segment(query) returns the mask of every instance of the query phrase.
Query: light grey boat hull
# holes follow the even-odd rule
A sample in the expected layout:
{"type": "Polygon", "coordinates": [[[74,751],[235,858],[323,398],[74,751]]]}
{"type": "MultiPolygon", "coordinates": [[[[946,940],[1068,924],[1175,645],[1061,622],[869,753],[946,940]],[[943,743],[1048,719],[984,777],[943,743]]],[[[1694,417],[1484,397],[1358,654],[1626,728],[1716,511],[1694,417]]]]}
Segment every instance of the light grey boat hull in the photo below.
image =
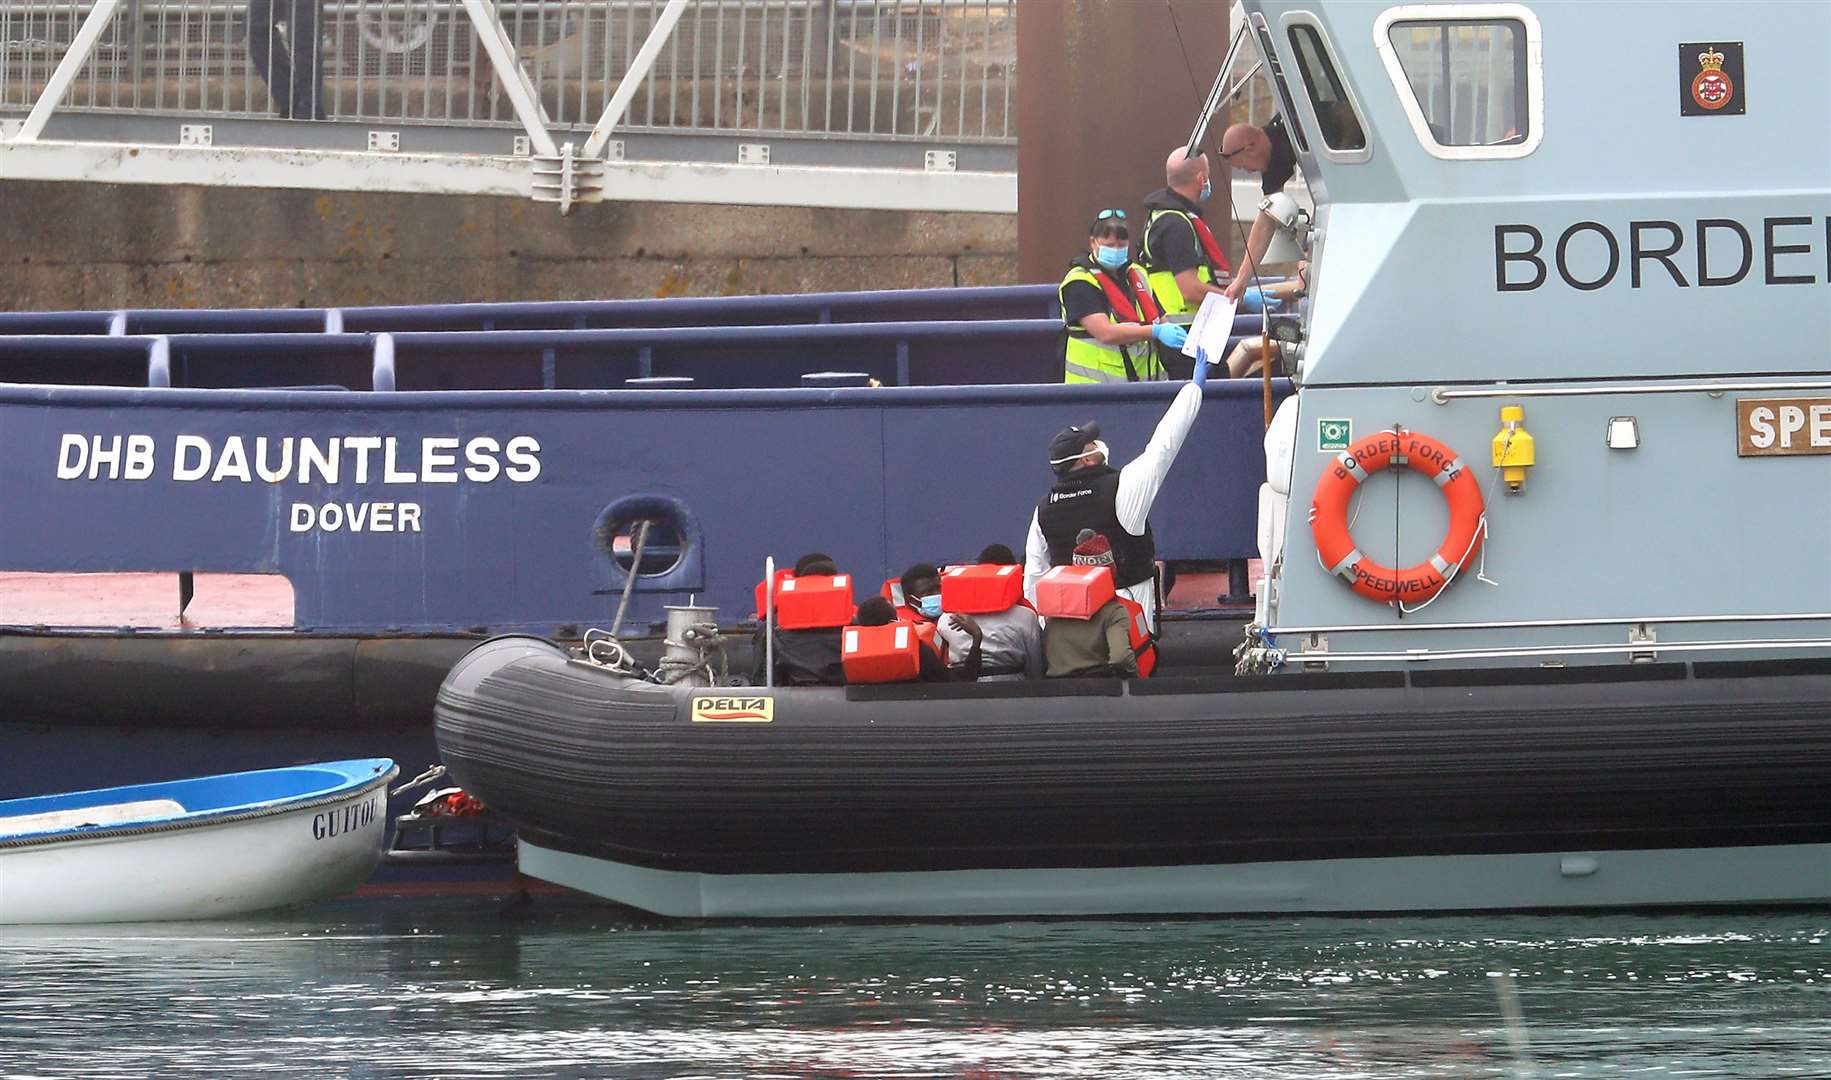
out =
{"type": "Polygon", "coordinates": [[[661,915],[688,918],[1073,916],[1193,914],[1355,913],[1787,905],[1831,903],[1831,844],[1720,848],[1340,859],[1162,867],[1006,869],[865,873],[719,874],[658,870],[545,848],[523,840],[518,851],[521,870],[531,876],[661,915]]]}

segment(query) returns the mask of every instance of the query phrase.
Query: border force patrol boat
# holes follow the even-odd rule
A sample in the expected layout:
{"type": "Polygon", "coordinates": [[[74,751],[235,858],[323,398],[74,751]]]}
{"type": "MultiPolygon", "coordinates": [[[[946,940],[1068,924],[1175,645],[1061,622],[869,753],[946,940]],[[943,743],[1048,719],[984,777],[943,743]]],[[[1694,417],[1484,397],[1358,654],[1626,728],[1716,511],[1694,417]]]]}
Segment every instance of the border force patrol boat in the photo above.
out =
{"type": "Polygon", "coordinates": [[[1137,680],[743,690],[743,700],[629,678],[527,637],[489,642],[453,670],[437,708],[441,753],[466,788],[518,823],[526,872],[661,913],[690,916],[931,915],[1425,910],[1831,902],[1831,500],[1824,499],[1831,428],[1831,8],[1820,5],[1248,2],[1214,100],[1255,67],[1269,79],[1315,205],[1307,216],[1271,199],[1266,212],[1308,252],[1310,289],[1295,338],[1276,345],[1300,389],[1270,426],[1259,525],[1266,574],[1236,672],[1137,680]]]}

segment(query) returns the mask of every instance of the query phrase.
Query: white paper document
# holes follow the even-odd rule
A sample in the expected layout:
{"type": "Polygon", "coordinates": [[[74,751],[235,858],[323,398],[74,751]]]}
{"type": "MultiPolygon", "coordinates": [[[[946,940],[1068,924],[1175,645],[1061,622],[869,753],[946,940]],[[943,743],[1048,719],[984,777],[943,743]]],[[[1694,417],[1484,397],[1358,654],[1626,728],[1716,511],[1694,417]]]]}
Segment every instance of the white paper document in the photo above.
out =
{"type": "Polygon", "coordinates": [[[1181,351],[1183,355],[1193,358],[1205,352],[1208,362],[1212,364],[1224,363],[1227,355],[1227,346],[1232,330],[1236,305],[1235,301],[1219,294],[1208,293],[1204,299],[1190,327],[1187,339],[1181,351]]]}

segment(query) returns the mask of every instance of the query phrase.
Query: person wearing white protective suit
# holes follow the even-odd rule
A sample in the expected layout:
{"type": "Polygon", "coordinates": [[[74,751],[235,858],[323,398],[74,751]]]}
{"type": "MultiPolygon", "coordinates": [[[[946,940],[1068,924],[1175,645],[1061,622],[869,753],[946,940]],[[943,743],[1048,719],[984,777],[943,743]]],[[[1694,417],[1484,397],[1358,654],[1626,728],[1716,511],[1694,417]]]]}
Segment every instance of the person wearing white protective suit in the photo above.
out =
{"type": "Polygon", "coordinates": [[[1156,552],[1147,515],[1199,411],[1209,364],[1205,355],[1194,364],[1195,377],[1181,388],[1141,454],[1121,469],[1113,468],[1096,422],[1068,427],[1057,433],[1049,444],[1049,462],[1058,479],[1037,505],[1027,536],[1024,582],[1026,596],[1034,603],[1036,580],[1054,566],[1072,564],[1076,538],[1084,528],[1109,538],[1113,552],[1115,584],[1120,594],[1140,604],[1153,631],[1157,620],[1154,587],[1156,552]]]}

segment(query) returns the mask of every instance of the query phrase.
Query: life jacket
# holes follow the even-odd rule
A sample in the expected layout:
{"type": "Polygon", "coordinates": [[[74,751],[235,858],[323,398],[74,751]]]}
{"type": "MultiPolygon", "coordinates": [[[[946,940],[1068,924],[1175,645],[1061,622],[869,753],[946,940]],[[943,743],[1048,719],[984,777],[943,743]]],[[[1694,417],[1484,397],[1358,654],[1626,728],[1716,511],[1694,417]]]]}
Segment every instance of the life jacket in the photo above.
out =
{"type": "Polygon", "coordinates": [[[1170,215],[1183,219],[1194,232],[1203,261],[1196,267],[1198,280],[1213,284],[1224,274],[1231,274],[1230,263],[1209,226],[1202,217],[1175,206],[1154,205],[1151,209],[1142,250],[1150,288],[1164,313],[1176,321],[1185,322],[1192,318],[1200,303],[1191,304],[1183,298],[1180,286],[1176,284],[1174,272],[1161,265],[1152,254],[1150,246],[1151,227],[1163,216],[1170,215]]]}
{"type": "Polygon", "coordinates": [[[1115,599],[1126,609],[1128,617],[1128,639],[1137,660],[1138,678],[1149,678],[1155,668],[1158,658],[1156,639],[1149,629],[1143,605],[1119,594],[1115,599]]]}
{"type": "Polygon", "coordinates": [[[1106,301],[1108,317],[1117,323],[1150,324],[1161,315],[1149,288],[1148,275],[1135,263],[1127,265],[1123,284],[1085,255],[1073,263],[1058,288],[1058,302],[1062,304],[1067,332],[1064,361],[1064,383],[1138,382],[1163,379],[1165,375],[1149,340],[1121,347],[1102,344],[1076,322],[1067,322],[1065,292],[1070,283],[1083,282],[1099,286],[1106,301]]]}
{"type": "Polygon", "coordinates": [[[907,602],[903,592],[900,577],[886,579],[880,591],[880,595],[891,602],[896,620],[912,625],[923,642],[936,650],[938,655],[946,655],[945,643],[937,639],[935,623],[926,619],[918,610],[907,602]]]}
{"type": "Polygon", "coordinates": [[[850,623],[855,612],[850,575],[787,577],[778,586],[775,601],[775,621],[778,628],[789,630],[843,627],[850,623]]]}
{"type": "Polygon", "coordinates": [[[1111,566],[1065,565],[1051,568],[1037,579],[1034,586],[1038,613],[1050,619],[1088,620],[1116,596],[1111,566]]]}
{"type": "Polygon", "coordinates": [[[1070,565],[1078,533],[1085,528],[1105,536],[1113,548],[1115,584],[1121,589],[1151,580],[1155,571],[1154,535],[1148,521],[1141,537],[1128,534],[1117,518],[1116,496],[1120,473],[1109,465],[1079,468],[1060,478],[1037,506],[1037,521],[1045,539],[1052,566],[1070,565]]]}
{"type": "MultiPolygon", "coordinates": [[[[1058,631],[1057,620],[1078,622],[1097,618],[1110,604],[1117,603],[1125,613],[1129,654],[1136,659],[1137,676],[1143,678],[1152,675],[1157,662],[1156,636],[1151,632],[1143,605],[1113,591],[1110,567],[1074,566],[1053,568],[1036,583],[1039,612],[1050,618],[1049,633],[1058,631]]],[[[1106,663],[1072,672],[1077,675],[1117,675],[1125,672],[1124,658],[1107,655],[1106,663]]],[[[1106,646],[1099,646],[1100,653],[1105,653],[1106,646]]],[[[1083,640],[1082,647],[1091,644],[1083,640]]]]}
{"type": "Polygon", "coordinates": [[[943,611],[970,615],[1002,612],[1025,602],[1023,588],[1023,569],[1020,565],[975,564],[947,568],[941,575],[941,601],[943,611]]]}
{"type": "MultiPolygon", "coordinates": [[[[758,583],[755,588],[755,617],[760,620],[764,619],[770,583],[766,580],[758,583]]],[[[779,592],[784,581],[794,577],[793,568],[776,570],[774,577],[774,589],[779,592]]]]}
{"type": "Polygon", "coordinates": [[[877,626],[848,625],[841,630],[842,660],[846,683],[851,684],[916,681],[921,675],[921,650],[924,646],[910,623],[899,620],[877,626]]]}

